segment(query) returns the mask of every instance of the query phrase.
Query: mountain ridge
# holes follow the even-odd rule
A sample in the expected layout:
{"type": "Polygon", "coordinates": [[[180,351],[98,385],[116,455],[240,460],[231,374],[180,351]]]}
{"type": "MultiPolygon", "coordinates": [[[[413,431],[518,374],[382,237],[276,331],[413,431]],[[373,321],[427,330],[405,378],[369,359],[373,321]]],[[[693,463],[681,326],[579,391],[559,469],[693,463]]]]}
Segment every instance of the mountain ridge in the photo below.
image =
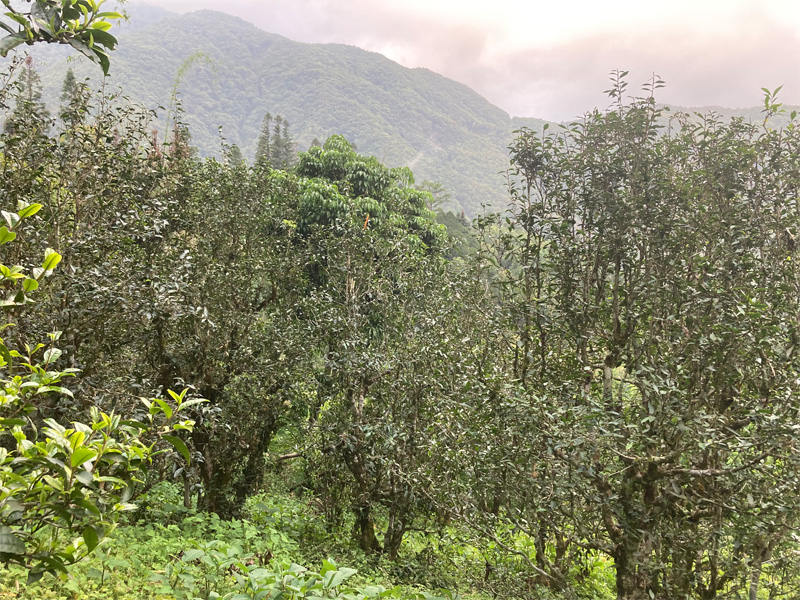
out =
{"type": "MultiPolygon", "coordinates": [[[[131,21],[118,27],[119,48],[115,51],[106,87],[120,88],[125,95],[151,108],[170,106],[173,89],[177,89],[183,117],[202,156],[219,155],[222,149],[220,130],[226,143],[238,145],[246,157],[253,158],[263,116],[268,112],[285,116],[301,151],[315,139],[323,140],[334,133],[345,135],[362,153],[374,155],[391,166],[412,165],[418,182],[429,180],[442,183],[451,195],[444,208],[463,210],[471,217],[479,213],[483,204],[499,207],[505,203],[505,180],[501,173],[508,167],[507,149],[513,138],[513,131],[524,126],[539,130],[548,122],[542,119],[512,116],[463,84],[423,67],[408,69],[380,54],[345,44],[296,42],[278,34],[269,33],[239,17],[207,9],[180,14],[147,5],[130,4],[131,21]]],[[[101,80],[97,67],[80,58],[67,62],[67,49],[46,48],[36,54],[45,65],[42,71],[46,100],[56,106],[66,68],[72,67],[78,79],[101,80]]]]}
{"type": "MultiPolygon", "coordinates": [[[[163,11],[148,14],[150,24],[136,27],[140,5],[131,5],[132,26],[122,25],[117,33],[120,41],[105,88],[120,88],[125,95],[150,107],[168,107],[179,69],[192,61],[177,89],[185,120],[202,155],[218,155],[221,150],[219,126],[226,141],[239,146],[246,157],[253,157],[264,113],[280,114],[288,120],[300,150],[308,147],[314,138],[322,140],[335,133],[345,135],[362,153],[373,154],[391,166],[412,165],[418,182],[429,180],[442,182],[452,196],[446,207],[475,215],[483,204],[502,205],[505,196],[502,172],[507,166],[507,147],[512,139],[516,120],[465,85],[424,68],[407,69],[380,54],[344,44],[317,44],[298,42],[264,31],[241,18],[206,9],[180,15],[163,11]]],[[[39,53],[46,98],[52,106],[57,100],[65,71],[70,66],[78,79],[100,80],[95,66],[79,58],[67,63],[63,48],[58,52],[39,53]]],[[[531,120],[532,125],[544,125],[544,120],[531,120]]]]}

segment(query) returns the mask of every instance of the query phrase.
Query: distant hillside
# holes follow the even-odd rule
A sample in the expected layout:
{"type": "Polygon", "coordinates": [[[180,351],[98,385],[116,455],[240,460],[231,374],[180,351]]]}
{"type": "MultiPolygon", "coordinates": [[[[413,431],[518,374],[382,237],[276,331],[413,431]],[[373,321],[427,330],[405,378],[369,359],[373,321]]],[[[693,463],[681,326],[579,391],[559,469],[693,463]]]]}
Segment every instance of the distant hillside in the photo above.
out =
{"type": "MultiPolygon", "coordinates": [[[[219,127],[228,143],[238,144],[246,157],[253,158],[262,118],[267,111],[287,117],[300,150],[306,149],[315,137],[322,141],[335,132],[345,135],[362,153],[371,154],[392,166],[407,165],[413,168],[417,181],[431,180],[443,183],[452,196],[444,209],[464,210],[469,217],[478,214],[483,203],[502,207],[506,196],[501,172],[507,168],[507,149],[515,129],[525,126],[540,130],[545,120],[512,117],[466,86],[424,69],[407,69],[381,55],[346,45],[300,43],[263,31],[245,21],[220,12],[201,11],[180,15],[154,7],[129,4],[132,20],[118,27],[119,48],[114,54],[107,89],[121,88],[128,97],[151,107],[167,107],[180,69],[191,61],[177,89],[196,146],[203,155],[220,154],[219,127]]],[[[46,88],[45,97],[56,103],[66,69],[71,66],[79,79],[89,77],[100,80],[97,67],[56,46],[36,50],[46,88]]]]}
{"type": "MultiPolygon", "coordinates": [[[[180,16],[148,8],[145,27],[140,23],[140,8],[133,4],[133,26],[126,24],[119,29],[120,47],[114,54],[108,87],[121,87],[126,95],[149,106],[168,106],[179,68],[196,52],[204,56],[193,62],[179,85],[180,97],[193,138],[202,155],[218,154],[220,147],[219,126],[228,142],[238,144],[246,157],[253,157],[263,116],[267,111],[287,117],[300,149],[306,149],[314,138],[322,140],[335,133],[344,134],[363,153],[372,154],[392,166],[407,165],[413,168],[417,181],[430,180],[442,182],[451,194],[450,209],[464,209],[469,216],[478,212],[482,203],[502,205],[505,194],[501,173],[507,166],[507,147],[518,122],[464,85],[423,69],[407,69],[379,54],[344,45],[298,43],[261,30],[242,20],[219,12],[200,11],[180,16]]],[[[67,66],[64,51],[39,55],[48,98],[55,99],[67,66]]],[[[78,78],[98,76],[97,68],[80,60],[70,63],[78,78]]],[[[530,119],[528,124],[540,127],[545,121],[530,119]]]]}

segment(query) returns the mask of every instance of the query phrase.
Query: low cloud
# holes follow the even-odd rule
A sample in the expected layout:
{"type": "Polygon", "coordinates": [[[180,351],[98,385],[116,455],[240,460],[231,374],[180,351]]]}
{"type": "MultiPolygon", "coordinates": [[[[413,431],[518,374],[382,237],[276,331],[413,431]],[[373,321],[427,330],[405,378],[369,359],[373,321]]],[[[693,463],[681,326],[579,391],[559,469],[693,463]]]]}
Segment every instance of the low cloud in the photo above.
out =
{"type": "Polygon", "coordinates": [[[608,86],[608,73],[613,69],[628,70],[629,94],[640,95],[641,85],[656,74],[668,84],[656,94],[660,102],[684,106],[714,105],[735,108],[759,105],[762,97],[761,88],[784,86],[779,97],[786,103],[800,104],[800,37],[789,28],[772,23],[751,21],[748,25],[750,35],[711,33],[703,37],[687,37],[678,31],[654,32],[626,35],[602,34],[573,41],[546,50],[517,52],[506,57],[492,69],[487,69],[471,85],[482,88],[489,99],[501,103],[509,112],[526,116],[546,115],[559,120],[573,118],[594,107],[606,108],[608,101],[603,92],[608,86]]]}
{"type": "MultiPolygon", "coordinates": [[[[548,22],[531,23],[529,41],[511,43],[496,21],[485,23],[463,18],[432,17],[429,12],[411,10],[402,4],[359,0],[233,0],[224,9],[250,21],[265,30],[300,41],[346,43],[382,53],[408,67],[423,66],[468,85],[511,114],[558,120],[570,119],[594,107],[608,105],[602,91],[608,87],[608,74],[612,69],[629,70],[630,93],[637,93],[639,86],[656,72],[668,85],[657,94],[660,101],[683,106],[718,105],[734,108],[760,104],[761,87],[785,86],[779,97],[786,103],[800,104],[800,29],[779,20],[774,11],[743,10],[726,15],[724,27],[705,26],[686,17],[686,26],[667,25],[681,21],[655,19],[648,26],[564,37],[563,41],[537,42],[536,31],[547,32],[548,22]]],[[[163,0],[160,6],[178,11],[215,7],[215,3],[203,0],[163,0]]]]}

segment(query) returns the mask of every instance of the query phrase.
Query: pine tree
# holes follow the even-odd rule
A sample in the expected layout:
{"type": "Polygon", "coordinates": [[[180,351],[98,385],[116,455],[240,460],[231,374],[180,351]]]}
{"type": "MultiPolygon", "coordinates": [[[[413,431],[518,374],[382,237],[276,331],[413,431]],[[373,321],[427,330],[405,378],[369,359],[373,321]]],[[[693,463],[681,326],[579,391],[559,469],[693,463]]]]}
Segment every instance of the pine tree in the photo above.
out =
{"type": "Polygon", "coordinates": [[[296,145],[290,134],[288,121],[280,115],[273,116],[268,112],[263,119],[255,156],[256,162],[265,162],[275,169],[289,169],[296,163],[296,145]]]}
{"type": "Polygon", "coordinates": [[[272,138],[272,150],[270,164],[275,168],[282,168],[284,157],[284,149],[281,137],[281,135],[283,119],[281,115],[276,115],[272,138]]]}
{"type": "Polygon", "coordinates": [[[282,158],[281,168],[288,169],[294,166],[297,161],[296,145],[289,132],[289,125],[288,121],[284,119],[282,124],[280,141],[283,155],[282,158]]]}
{"type": "Polygon", "coordinates": [[[230,165],[235,166],[239,165],[244,162],[244,158],[240,149],[235,143],[229,147],[227,154],[227,163],[230,165]]]}
{"type": "Polygon", "coordinates": [[[62,86],[62,90],[60,98],[62,105],[68,105],[74,98],[78,92],[78,88],[75,76],[71,68],[67,72],[62,86]]]}
{"type": "Polygon", "coordinates": [[[81,105],[80,101],[81,91],[81,85],[78,84],[72,69],[68,69],[63,82],[60,99],[61,103],[59,111],[60,118],[69,126],[75,125],[81,119],[81,105]]]}
{"type": "Polygon", "coordinates": [[[289,122],[278,114],[275,120],[275,125],[273,131],[273,154],[272,163],[273,167],[280,169],[286,169],[290,168],[295,164],[296,160],[295,144],[289,132],[289,122]]]}
{"type": "Polygon", "coordinates": [[[50,114],[42,100],[42,89],[41,78],[35,67],[33,58],[28,56],[25,61],[17,82],[16,106],[12,114],[6,122],[5,127],[6,132],[10,133],[27,130],[32,127],[40,131],[46,131],[51,127],[50,114]]]}
{"type": "Polygon", "coordinates": [[[17,98],[18,107],[21,102],[23,110],[32,112],[34,111],[44,119],[49,119],[50,115],[42,99],[42,87],[41,78],[35,67],[33,58],[29,56],[25,61],[23,69],[20,76],[20,93],[17,98]]]}
{"type": "Polygon", "coordinates": [[[263,160],[271,164],[271,130],[272,116],[268,111],[263,119],[261,130],[258,140],[255,158],[256,163],[257,163],[263,160]]]}

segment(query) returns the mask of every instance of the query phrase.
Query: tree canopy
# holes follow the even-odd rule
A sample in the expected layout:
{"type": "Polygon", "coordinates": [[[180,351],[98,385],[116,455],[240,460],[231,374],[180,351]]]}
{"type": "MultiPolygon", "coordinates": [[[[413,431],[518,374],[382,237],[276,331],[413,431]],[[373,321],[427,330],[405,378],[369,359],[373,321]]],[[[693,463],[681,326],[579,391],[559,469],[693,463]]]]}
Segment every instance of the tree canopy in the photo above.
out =
{"type": "Polygon", "coordinates": [[[264,597],[290,591],[297,597],[404,597],[385,588],[342,591],[341,584],[355,573],[325,559],[319,573],[291,564],[267,568],[272,555],[246,555],[213,536],[242,535],[244,546],[272,526],[276,550],[290,529],[302,539],[345,539],[350,556],[408,579],[451,575],[446,586],[508,598],[760,598],[792,594],[799,580],[800,456],[798,452],[800,288],[796,237],[800,232],[800,136],[795,113],[785,128],[771,128],[777,92],[767,92],[762,122],[674,113],[656,104],[657,79],[644,97],[627,98],[624,75],[614,74],[611,108],[554,131],[520,130],[510,148],[508,211],[481,217],[471,231],[462,217],[433,212],[442,186],[416,183],[409,168],[391,168],[338,135],[296,154],[284,118],[264,118],[260,157],[250,166],[234,144],[223,160],[198,158],[179,110],[167,138],[152,130],[155,114],[101,95],[67,77],[57,119],[40,102],[35,62],[13,64],[0,101],[8,118],[0,136],[2,307],[7,317],[0,348],[0,561],[26,570],[30,584],[50,573],[64,584],[79,563],[108,544],[120,519],[136,531],[152,512],[133,504],[162,485],[182,496],[163,529],[200,526],[207,543],[175,552],[151,577],[173,597],[264,597]],[[279,488],[306,512],[302,527],[276,509],[259,509],[279,488]]]}

